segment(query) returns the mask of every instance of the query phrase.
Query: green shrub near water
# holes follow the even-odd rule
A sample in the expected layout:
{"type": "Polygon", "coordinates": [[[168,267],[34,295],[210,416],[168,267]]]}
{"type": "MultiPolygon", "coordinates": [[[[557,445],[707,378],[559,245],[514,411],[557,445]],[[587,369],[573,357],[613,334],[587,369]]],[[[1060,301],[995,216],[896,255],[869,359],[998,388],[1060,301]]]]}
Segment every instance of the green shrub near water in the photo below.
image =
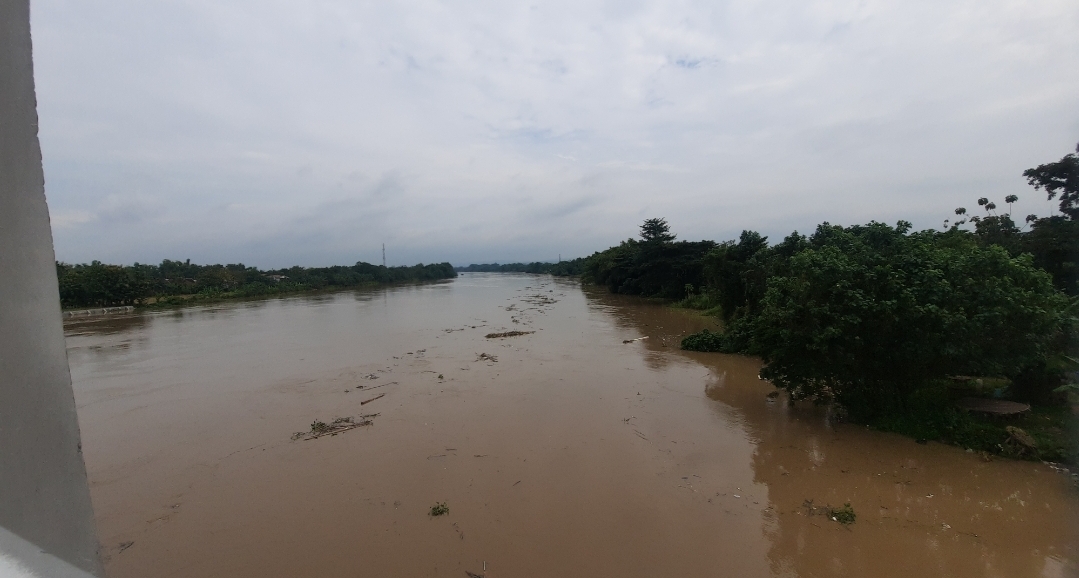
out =
{"type": "Polygon", "coordinates": [[[681,349],[686,350],[704,352],[718,352],[725,351],[725,340],[722,334],[705,329],[698,333],[692,334],[684,338],[681,342],[681,349]]]}

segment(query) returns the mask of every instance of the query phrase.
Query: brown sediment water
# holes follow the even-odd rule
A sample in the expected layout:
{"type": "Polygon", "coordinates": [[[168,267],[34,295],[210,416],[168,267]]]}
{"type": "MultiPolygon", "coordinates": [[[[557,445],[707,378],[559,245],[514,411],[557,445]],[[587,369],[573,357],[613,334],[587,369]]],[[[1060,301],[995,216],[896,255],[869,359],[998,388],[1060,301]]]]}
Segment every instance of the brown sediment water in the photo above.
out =
{"type": "Polygon", "coordinates": [[[758,379],[758,359],[678,351],[680,335],[714,325],[708,318],[548,277],[467,273],[448,283],[230,304],[122,317],[73,320],[67,324],[68,346],[91,489],[109,577],[432,576],[796,576],[1079,576],[1079,494],[1071,478],[1039,463],[984,459],[956,448],[829,422],[826,411],[768,399],[772,386],[758,379]],[[292,438],[314,422],[375,414],[373,424],[316,439],[292,438]],[[856,522],[844,526],[821,512],[850,502],[856,522]],[[431,506],[445,501],[449,514],[432,518],[431,506]],[[535,332],[496,339],[485,335],[511,331],[535,332]]]}

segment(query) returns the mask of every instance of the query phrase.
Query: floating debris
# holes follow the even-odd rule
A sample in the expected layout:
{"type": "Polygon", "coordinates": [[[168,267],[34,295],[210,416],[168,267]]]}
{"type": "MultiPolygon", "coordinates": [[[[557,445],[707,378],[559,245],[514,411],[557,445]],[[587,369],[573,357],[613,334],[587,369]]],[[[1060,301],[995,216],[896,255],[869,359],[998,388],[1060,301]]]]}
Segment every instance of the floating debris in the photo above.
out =
{"type": "Polygon", "coordinates": [[[376,396],[375,397],[361,402],[361,406],[374,401],[383,397],[387,394],[383,393],[376,396]]]}
{"type": "Polygon", "coordinates": [[[358,419],[351,417],[338,417],[328,424],[319,420],[312,422],[310,431],[304,432],[297,432],[292,435],[292,440],[300,440],[298,439],[310,440],[329,435],[334,435],[360,427],[371,425],[373,424],[372,419],[380,414],[375,414],[361,415],[358,419]]]}
{"type": "Polygon", "coordinates": [[[491,333],[484,336],[489,339],[498,338],[510,337],[531,334],[536,332],[534,331],[507,331],[509,332],[495,333],[491,333]]]}
{"type": "Polygon", "coordinates": [[[1009,445],[1020,456],[1030,453],[1036,454],[1038,449],[1037,444],[1033,437],[1025,431],[1015,426],[1007,426],[1005,429],[1009,436],[1005,443],[1009,445]]]}
{"type": "Polygon", "coordinates": [[[486,353],[482,353],[477,357],[476,361],[485,361],[496,362],[498,361],[496,356],[487,354],[486,353]]]}
{"type": "Polygon", "coordinates": [[[361,385],[356,388],[358,390],[363,389],[367,391],[387,386],[393,385],[397,385],[399,383],[394,381],[371,387],[366,387],[361,385]]]}
{"type": "Polygon", "coordinates": [[[807,499],[803,502],[803,506],[806,510],[807,515],[823,515],[828,518],[844,525],[848,525],[856,522],[856,514],[848,501],[842,508],[835,508],[829,505],[822,507],[814,506],[813,500],[807,499]]]}
{"type": "Polygon", "coordinates": [[[648,339],[648,336],[642,336],[644,337],[634,338],[636,339],[623,340],[624,345],[625,344],[632,343],[643,340],[648,339]]]}
{"type": "Polygon", "coordinates": [[[431,507],[429,515],[433,517],[441,516],[447,514],[448,514],[449,510],[445,502],[440,502],[431,507]]]}

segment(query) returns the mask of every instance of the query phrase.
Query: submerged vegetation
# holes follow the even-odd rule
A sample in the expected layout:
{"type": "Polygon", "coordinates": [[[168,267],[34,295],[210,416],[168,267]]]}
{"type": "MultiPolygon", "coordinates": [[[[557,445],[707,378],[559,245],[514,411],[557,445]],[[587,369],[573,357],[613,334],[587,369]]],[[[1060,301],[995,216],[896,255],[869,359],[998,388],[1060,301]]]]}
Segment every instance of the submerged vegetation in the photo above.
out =
{"type": "Polygon", "coordinates": [[[449,510],[445,502],[438,502],[430,508],[429,515],[432,517],[436,517],[448,514],[449,510]]]}
{"type": "Polygon", "coordinates": [[[787,392],[790,399],[836,404],[848,419],[924,439],[941,439],[976,450],[1068,461],[1079,459],[1074,419],[1064,405],[1079,368],[1076,319],[1079,278],[1079,160],[1072,154],[1024,173],[1031,185],[1060,200],[1060,214],[1047,217],[1028,216],[1022,229],[985,197],[978,200],[985,215],[967,217],[966,209],[957,209],[958,223],[945,222],[943,230],[914,231],[904,220],[893,226],[877,222],[846,227],[823,223],[808,237],[795,232],[773,246],[761,234],[745,230],[736,242],[676,242],[664,219],[650,219],[641,226],[641,240],[630,240],[587,258],[582,279],[607,286],[611,292],[663,298],[718,315],[726,327],[722,333],[707,331],[685,337],[682,349],[748,354],[763,358],[761,376],[787,392]],[[955,386],[954,376],[997,378],[1008,386],[995,393],[1035,404],[1035,409],[1011,424],[1037,445],[1016,451],[1016,435],[1001,422],[956,409],[953,398],[974,393],[955,386]]]}
{"type": "Polygon", "coordinates": [[[136,264],[130,266],[110,265],[95,261],[89,264],[72,265],[61,263],[56,264],[62,306],[66,308],[89,307],[104,307],[120,305],[172,305],[197,301],[265,296],[316,290],[324,290],[454,278],[457,274],[449,263],[393,267],[378,266],[363,262],[350,266],[337,266],[318,268],[291,267],[286,269],[264,270],[239,264],[219,265],[199,265],[186,261],[163,260],[160,265],[136,264]]]}

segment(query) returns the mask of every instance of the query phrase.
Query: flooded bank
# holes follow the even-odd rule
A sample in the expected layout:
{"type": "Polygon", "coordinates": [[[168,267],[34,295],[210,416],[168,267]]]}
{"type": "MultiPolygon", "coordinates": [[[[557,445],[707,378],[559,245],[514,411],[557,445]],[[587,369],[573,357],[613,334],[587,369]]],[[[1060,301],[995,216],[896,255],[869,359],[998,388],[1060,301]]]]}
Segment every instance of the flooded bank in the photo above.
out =
{"type": "Polygon", "coordinates": [[[239,303],[142,315],[68,321],[68,345],[91,488],[109,576],[295,576],[300,575],[483,576],[1079,576],[1079,496],[1070,479],[1042,464],[983,459],[955,448],[828,422],[824,413],[766,397],[774,388],[758,379],[759,362],[748,358],[677,351],[680,336],[712,325],[707,318],[546,277],[470,274],[440,284],[239,303]],[[334,435],[295,436],[338,418],[372,422],[334,435]],[[842,525],[822,513],[847,502],[857,515],[854,524],[842,525]],[[444,501],[449,512],[432,518],[431,507],[444,501]]]}

